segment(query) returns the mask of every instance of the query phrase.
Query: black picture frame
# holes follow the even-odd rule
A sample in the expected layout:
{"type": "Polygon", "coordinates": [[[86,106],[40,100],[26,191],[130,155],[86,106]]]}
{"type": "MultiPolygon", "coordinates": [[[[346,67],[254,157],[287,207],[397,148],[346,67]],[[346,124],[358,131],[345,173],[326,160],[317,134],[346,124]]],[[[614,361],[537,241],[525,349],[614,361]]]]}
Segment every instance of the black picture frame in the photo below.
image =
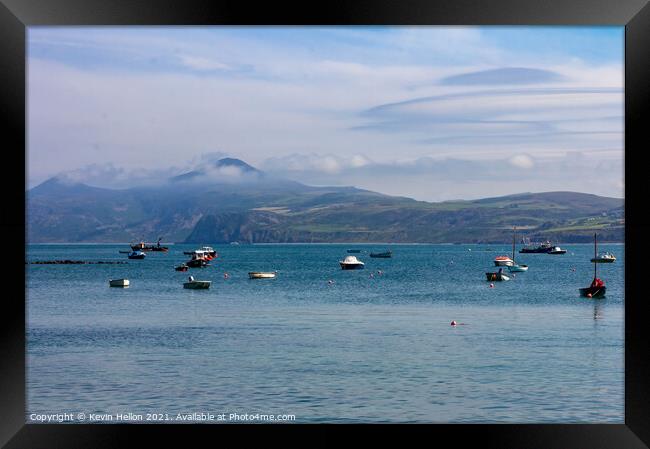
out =
{"type": "MultiPolygon", "coordinates": [[[[451,440],[455,446],[514,448],[640,448],[650,446],[650,350],[646,301],[643,250],[650,226],[650,221],[645,215],[647,186],[644,179],[643,142],[647,106],[650,102],[650,71],[648,60],[650,45],[650,7],[645,0],[547,0],[543,2],[508,0],[494,0],[490,2],[411,0],[397,3],[386,0],[289,4],[194,0],[175,1],[163,0],[120,1],[94,0],[0,0],[0,112],[6,131],[3,148],[5,174],[0,177],[5,195],[0,227],[5,240],[4,249],[11,258],[4,274],[18,292],[4,297],[0,319],[0,444],[8,448],[28,448],[126,447],[132,445],[134,435],[145,440],[148,446],[174,444],[194,436],[223,438],[224,432],[236,433],[240,439],[251,435],[249,426],[153,425],[50,425],[25,423],[25,292],[24,288],[25,272],[14,258],[25,251],[25,160],[26,142],[25,123],[26,27],[37,25],[240,25],[276,24],[281,25],[374,24],[397,25],[625,25],[625,261],[625,424],[465,425],[351,426],[366,434],[381,438],[387,430],[419,435],[429,441],[451,440]]],[[[308,430],[310,441],[324,443],[335,439],[330,425],[255,425],[256,436],[308,430]]]]}

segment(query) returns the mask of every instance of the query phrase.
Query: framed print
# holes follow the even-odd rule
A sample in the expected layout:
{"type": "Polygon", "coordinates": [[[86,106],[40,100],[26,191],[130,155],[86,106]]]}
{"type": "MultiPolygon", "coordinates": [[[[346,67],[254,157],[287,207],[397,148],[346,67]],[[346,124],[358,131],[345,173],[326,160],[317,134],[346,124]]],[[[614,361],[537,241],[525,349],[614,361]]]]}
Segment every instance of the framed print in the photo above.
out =
{"type": "Polygon", "coordinates": [[[350,429],[414,433],[469,444],[468,435],[487,447],[648,447],[648,342],[643,285],[645,219],[642,131],[646,115],[650,8],[641,1],[525,3],[502,1],[480,9],[471,4],[416,1],[400,5],[379,1],[323,6],[316,12],[276,5],[251,9],[231,2],[104,4],[98,2],[4,1],[0,9],[3,70],[2,109],[8,133],[5,185],[8,206],[1,225],[6,236],[7,284],[24,284],[4,303],[1,443],[9,447],[120,447],[136,436],[169,442],[205,432],[264,433],[350,429]],[[19,274],[14,254],[24,254],[24,270],[19,274]]]}

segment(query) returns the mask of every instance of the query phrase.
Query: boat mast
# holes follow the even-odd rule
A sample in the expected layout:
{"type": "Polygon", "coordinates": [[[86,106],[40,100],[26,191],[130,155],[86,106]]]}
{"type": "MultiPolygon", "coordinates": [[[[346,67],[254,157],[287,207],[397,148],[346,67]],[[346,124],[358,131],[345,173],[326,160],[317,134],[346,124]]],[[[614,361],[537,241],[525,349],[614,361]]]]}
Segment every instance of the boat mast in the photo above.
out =
{"type": "Polygon", "coordinates": [[[516,226],[513,226],[513,237],[512,254],[512,258],[514,264],[515,258],[515,236],[516,226]]]}
{"type": "Polygon", "coordinates": [[[597,277],[597,260],[596,262],[597,254],[597,235],[595,232],[594,237],[594,279],[598,278],[597,277]]]}

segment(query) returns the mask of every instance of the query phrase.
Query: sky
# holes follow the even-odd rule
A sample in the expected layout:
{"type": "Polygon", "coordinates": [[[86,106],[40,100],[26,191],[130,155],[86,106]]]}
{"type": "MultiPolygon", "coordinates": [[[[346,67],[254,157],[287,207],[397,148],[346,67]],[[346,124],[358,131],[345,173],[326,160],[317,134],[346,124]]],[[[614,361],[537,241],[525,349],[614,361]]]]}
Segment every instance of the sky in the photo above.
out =
{"type": "Polygon", "coordinates": [[[624,27],[496,26],[475,27],[408,26],[402,27],[28,27],[27,98],[28,113],[27,178],[28,189],[56,175],[103,187],[122,188],[150,183],[185,172],[220,157],[236,157],[272,175],[315,185],[347,185],[428,201],[480,198],[526,192],[568,190],[614,197],[624,197],[624,58],[624,27]]]}

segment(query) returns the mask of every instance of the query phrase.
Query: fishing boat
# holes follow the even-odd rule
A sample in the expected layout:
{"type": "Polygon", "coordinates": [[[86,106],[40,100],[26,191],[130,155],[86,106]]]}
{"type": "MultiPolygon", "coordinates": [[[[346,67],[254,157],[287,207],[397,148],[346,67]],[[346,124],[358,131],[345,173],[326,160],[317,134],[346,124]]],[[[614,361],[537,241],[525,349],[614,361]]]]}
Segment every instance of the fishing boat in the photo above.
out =
{"type": "Polygon", "coordinates": [[[190,255],[200,257],[208,260],[212,260],[218,256],[217,252],[211,247],[207,246],[203,247],[193,251],[187,251],[183,254],[190,255]]]}
{"type": "Polygon", "coordinates": [[[211,281],[204,281],[194,280],[193,276],[190,276],[188,282],[183,283],[183,287],[187,289],[207,289],[211,286],[211,281]]]}
{"type": "Polygon", "coordinates": [[[528,239],[527,244],[524,248],[520,249],[519,253],[548,253],[552,248],[551,242],[547,240],[547,241],[535,247],[531,245],[529,240],[528,239]]]}
{"type": "Polygon", "coordinates": [[[365,264],[359,260],[354,256],[347,256],[343,261],[339,261],[340,265],[343,270],[362,269],[364,268],[365,264]]]}
{"type": "Polygon", "coordinates": [[[508,256],[496,256],[494,260],[494,265],[497,266],[510,266],[514,265],[514,263],[512,259],[508,256]]]}
{"type": "Polygon", "coordinates": [[[501,267],[498,272],[486,272],[486,275],[487,281],[507,281],[511,278],[504,273],[503,274],[503,270],[501,267]]]}
{"type": "Polygon", "coordinates": [[[372,251],[369,255],[370,257],[375,258],[391,258],[392,256],[392,251],[390,250],[387,251],[379,253],[374,253],[372,251]]]}
{"type": "MultiPolygon", "coordinates": [[[[594,277],[590,286],[583,288],[579,288],[579,291],[582,297],[596,298],[600,298],[605,296],[606,290],[605,282],[597,277],[597,269],[598,263],[594,262],[594,277]]],[[[598,235],[594,234],[594,259],[598,257],[597,254],[597,236],[598,235]]]]}
{"type": "Polygon", "coordinates": [[[156,244],[148,244],[141,240],[139,243],[131,245],[132,250],[137,251],[135,250],[146,251],[163,252],[167,252],[169,248],[164,246],[161,246],[160,242],[162,238],[159,238],[156,244]]]}
{"type": "Polygon", "coordinates": [[[143,251],[137,250],[132,251],[134,252],[129,253],[127,257],[130,259],[144,259],[146,255],[143,251]]]}
{"type": "Polygon", "coordinates": [[[109,282],[110,287],[128,287],[130,283],[131,282],[127,279],[110,279],[109,282]]]}
{"type": "Polygon", "coordinates": [[[546,253],[556,255],[566,254],[567,250],[563,249],[558,246],[554,246],[546,253]]]}
{"type": "Polygon", "coordinates": [[[616,257],[612,254],[608,252],[605,253],[597,256],[591,259],[592,264],[593,263],[612,263],[616,261],[616,257]]]}
{"type": "Polygon", "coordinates": [[[515,245],[516,237],[515,239],[516,231],[516,227],[513,227],[513,235],[512,256],[512,260],[513,264],[507,267],[510,272],[525,272],[527,271],[529,267],[527,265],[523,264],[517,264],[515,260],[515,245]]]}
{"type": "Polygon", "coordinates": [[[249,272],[249,278],[252,279],[264,279],[275,278],[277,273],[277,272],[273,271],[275,272],[249,272]]]}
{"type": "Polygon", "coordinates": [[[359,253],[362,251],[359,249],[349,249],[348,248],[347,253],[359,253]]]}
{"type": "Polygon", "coordinates": [[[186,263],[183,263],[175,267],[175,271],[182,271],[180,272],[188,271],[189,267],[186,263]]]}

